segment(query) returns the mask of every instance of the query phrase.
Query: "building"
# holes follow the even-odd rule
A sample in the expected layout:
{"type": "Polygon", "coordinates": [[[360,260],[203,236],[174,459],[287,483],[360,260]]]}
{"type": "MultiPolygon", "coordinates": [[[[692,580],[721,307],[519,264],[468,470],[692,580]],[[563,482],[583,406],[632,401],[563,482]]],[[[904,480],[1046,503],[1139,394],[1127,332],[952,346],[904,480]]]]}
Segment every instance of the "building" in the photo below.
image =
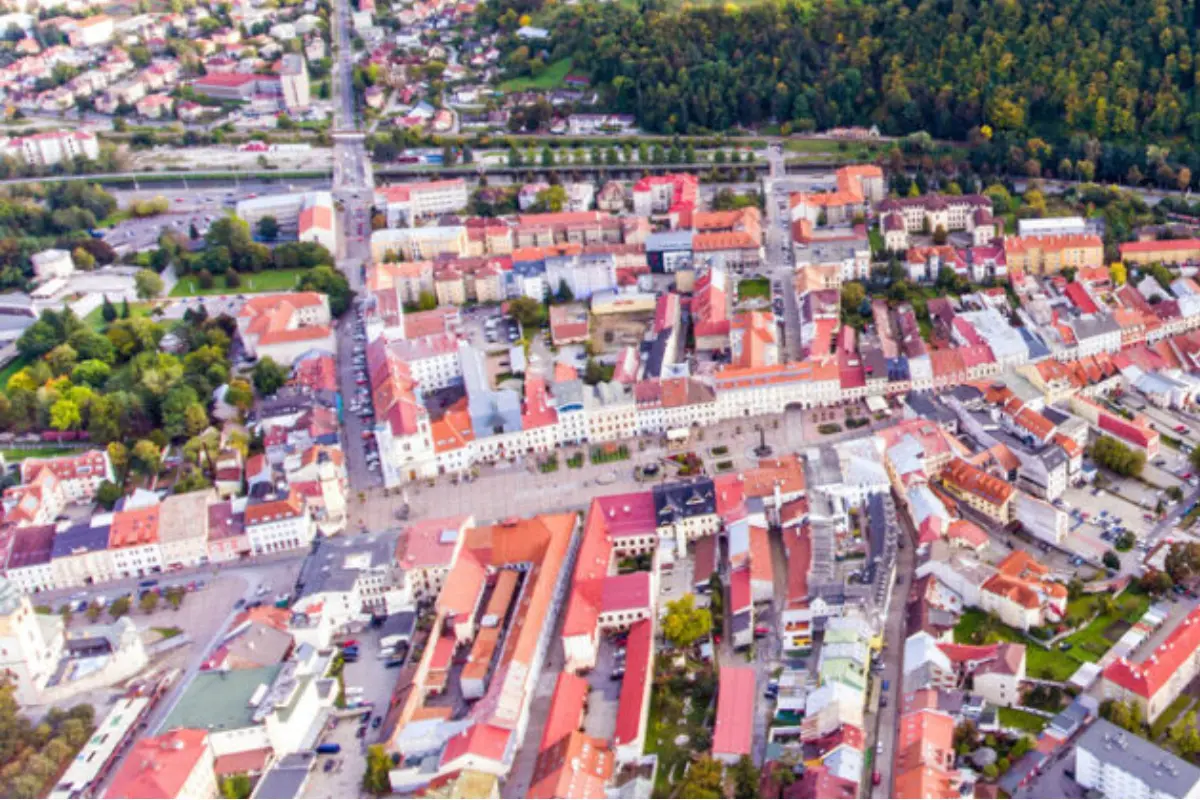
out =
{"type": "Polygon", "coordinates": [[[284,106],[289,112],[307,110],[310,104],[310,90],[308,73],[304,55],[296,53],[284,54],[280,61],[279,76],[284,106]]]}
{"type": "Polygon", "coordinates": [[[39,695],[57,669],[64,645],[63,623],[60,616],[36,614],[27,596],[21,592],[15,584],[6,578],[0,578],[0,671],[11,678],[15,685],[15,698],[21,705],[34,705],[40,703],[39,695]]]}
{"type": "Polygon", "coordinates": [[[644,217],[658,216],[666,218],[671,228],[692,228],[692,216],[696,209],[699,181],[695,176],[684,174],[672,174],[660,176],[650,176],[642,178],[635,183],[632,189],[633,214],[644,217]]]}
{"type": "Polygon", "coordinates": [[[872,204],[882,201],[886,195],[882,169],[876,165],[845,166],[836,171],[837,188],[833,191],[820,193],[797,193],[790,196],[791,218],[793,222],[803,219],[815,225],[825,224],[833,226],[848,225],[853,222],[856,216],[865,216],[870,212],[872,204]]]}
{"type": "Polygon", "coordinates": [[[71,502],[89,502],[94,499],[96,491],[103,482],[115,480],[109,456],[104,449],[81,451],[78,455],[66,455],[47,458],[27,458],[20,463],[21,483],[32,483],[43,469],[47,469],[55,475],[67,500],[71,502]]]}
{"type": "Polygon", "coordinates": [[[94,796],[101,782],[105,780],[130,743],[131,737],[143,722],[150,705],[150,697],[135,695],[118,698],[109,714],[96,726],[96,731],[79,752],[66,771],[58,780],[49,796],[50,800],[66,800],[73,798],[94,796]]]}
{"type": "Polygon", "coordinates": [[[909,248],[909,236],[914,233],[933,234],[939,229],[948,233],[954,231],[965,231],[973,233],[973,245],[987,245],[997,235],[997,225],[992,216],[992,204],[989,198],[981,195],[968,195],[954,196],[934,194],[914,198],[888,199],[878,204],[879,224],[887,249],[898,253],[909,248]]]}
{"type": "Polygon", "coordinates": [[[943,484],[952,495],[993,520],[1005,523],[1011,521],[1012,498],[1015,493],[1014,487],[1006,481],[991,475],[961,459],[955,458],[948,463],[941,476],[943,484]]]}
{"type": "Polygon", "coordinates": [[[336,352],[336,345],[327,296],[314,292],[298,292],[288,294],[258,295],[246,301],[238,312],[237,321],[239,335],[247,353],[260,358],[269,357],[286,366],[290,366],[302,355],[313,349],[336,352]]]}
{"type": "Polygon", "coordinates": [[[159,544],[161,508],[157,502],[142,507],[114,511],[110,528],[108,547],[112,557],[114,573],[122,577],[142,576],[163,570],[162,552],[159,544]]]}
{"type": "Polygon", "coordinates": [[[461,178],[399,184],[376,188],[375,193],[375,207],[384,211],[389,229],[403,227],[425,218],[457,212],[466,208],[469,198],[465,181],[461,178]]]}
{"type": "Polygon", "coordinates": [[[281,92],[281,82],[278,76],[249,73],[235,72],[231,73],[211,73],[192,81],[191,86],[197,94],[219,100],[249,101],[258,95],[273,97],[279,97],[281,92]]]}
{"type": "Polygon", "coordinates": [[[1067,589],[1063,584],[1047,580],[1049,569],[1037,561],[1025,551],[1014,551],[997,565],[996,572],[980,586],[980,606],[984,611],[996,614],[1004,623],[1021,630],[1027,630],[1057,621],[1066,615],[1067,589]]]}
{"type": "Polygon", "coordinates": [[[218,499],[212,489],[181,494],[172,494],[163,499],[160,508],[159,544],[162,562],[167,569],[194,567],[205,563],[208,559],[209,518],[208,507],[218,499]]]}
{"type": "Polygon", "coordinates": [[[468,514],[461,516],[419,521],[408,525],[402,532],[396,548],[396,561],[404,569],[409,588],[415,600],[438,597],[446,578],[462,547],[466,531],[474,526],[474,518],[468,514]]]}
{"type": "Polygon", "coordinates": [[[1200,239],[1177,239],[1129,242],[1119,245],[1120,259],[1128,265],[1144,266],[1156,263],[1179,265],[1200,263],[1200,239]]]}
{"type": "Polygon", "coordinates": [[[115,774],[104,796],[113,800],[149,800],[171,798],[178,800],[203,800],[219,797],[214,762],[214,753],[207,734],[204,730],[176,729],[155,737],[142,739],[134,745],[115,774]]]}
{"type": "Polygon", "coordinates": [[[1104,719],[1097,719],[1075,740],[1075,781],[1088,792],[1103,798],[1200,798],[1200,768],[1136,735],[1116,726],[1104,719]]]}
{"type": "Polygon", "coordinates": [[[754,668],[726,666],[720,671],[718,693],[717,710],[712,739],[712,754],[714,758],[728,764],[736,763],[741,757],[751,755],[752,738],[756,705],[755,672],[754,668]]]}
{"type": "Polygon", "coordinates": [[[247,505],[244,516],[245,533],[252,553],[258,555],[306,547],[311,543],[315,528],[310,512],[301,495],[293,490],[286,498],[267,500],[247,505]]]}
{"type": "Polygon", "coordinates": [[[1135,702],[1147,724],[1152,724],[1200,672],[1200,609],[1194,609],[1176,627],[1158,647],[1140,662],[1133,662],[1123,657],[1110,662],[1102,674],[1103,698],[1135,702]]]}
{"type": "Polygon", "coordinates": [[[1069,267],[1077,269],[1104,265],[1103,240],[1095,234],[1072,234],[1044,236],[1011,236],[1004,239],[1004,248],[1008,269],[1035,275],[1056,274],[1069,267]]]}
{"type": "Polygon", "coordinates": [[[30,259],[33,266],[35,278],[41,283],[57,278],[62,279],[69,278],[75,271],[74,263],[71,255],[68,251],[56,249],[50,249],[33,254],[30,259]]]}
{"type": "Polygon", "coordinates": [[[99,157],[99,143],[94,133],[84,130],[73,131],[61,130],[62,131],[38,133],[28,136],[11,139],[4,143],[4,154],[30,166],[49,167],[64,161],[83,158],[93,160],[99,157]]]}

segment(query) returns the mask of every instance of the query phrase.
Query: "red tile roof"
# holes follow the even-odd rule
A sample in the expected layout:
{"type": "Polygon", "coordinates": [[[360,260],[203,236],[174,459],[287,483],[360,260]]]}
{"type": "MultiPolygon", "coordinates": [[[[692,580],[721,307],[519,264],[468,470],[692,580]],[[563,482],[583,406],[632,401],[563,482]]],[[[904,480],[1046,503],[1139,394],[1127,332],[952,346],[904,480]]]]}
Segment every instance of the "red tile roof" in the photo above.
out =
{"type": "Polygon", "coordinates": [[[547,715],[539,750],[544,750],[556,744],[559,740],[580,728],[586,700],[590,689],[586,679],[567,671],[559,673],[547,715]]]}
{"type": "Polygon", "coordinates": [[[651,679],[654,650],[652,623],[648,619],[633,623],[629,631],[626,644],[626,671],[622,681],[618,706],[614,742],[619,745],[637,741],[645,717],[647,697],[646,684],[651,679]]]}
{"type": "Polygon", "coordinates": [[[151,544],[157,542],[159,538],[159,506],[156,504],[140,508],[115,512],[110,529],[109,548],[127,547],[151,544]]]}
{"type": "Polygon", "coordinates": [[[606,613],[637,610],[649,608],[651,597],[651,586],[650,573],[642,571],[606,577],[601,596],[601,611],[606,613]]]}
{"type": "Polygon", "coordinates": [[[754,668],[748,667],[723,666],[720,672],[717,711],[712,740],[712,752],[716,755],[749,755],[751,751],[754,718],[756,705],[754,668]]]}
{"type": "Polygon", "coordinates": [[[1148,700],[1161,689],[1188,659],[1192,658],[1200,646],[1200,607],[1192,610],[1157,648],[1139,664],[1120,657],[1104,670],[1104,678],[1148,700]]]}
{"type": "Polygon", "coordinates": [[[576,731],[560,739],[552,747],[542,750],[538,755],[530,788],[527,796],[531,798],[560,798],[567,800],[578,798],[605,798],[607,785],[615,769],[615,755],[605,740],[576,731]]]}
{"type": "Polygon", "coordinates": [[[179,729],[157,737],[140,739],[133,747],[119,767],[105,795],[106,798],[177,798],[199,762],[212,756],[205,730],[179,729]]]}
{"type": "Polygon", "coordinates": [[[499,762],[503,760],[511,735],[511,731],[489,724],[476,724],[452,738],[447,742],[442,754],[441,765],[446,766],[458,758],[466,755],[499,762]]]}

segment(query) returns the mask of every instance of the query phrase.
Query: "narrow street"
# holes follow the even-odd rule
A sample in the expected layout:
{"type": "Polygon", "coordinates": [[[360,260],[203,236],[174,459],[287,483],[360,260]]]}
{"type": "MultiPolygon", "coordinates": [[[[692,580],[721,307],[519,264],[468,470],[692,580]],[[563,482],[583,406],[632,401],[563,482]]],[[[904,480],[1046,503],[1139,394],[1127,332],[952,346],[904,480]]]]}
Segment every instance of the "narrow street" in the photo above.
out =
{"type": "MultiPolygon", "coordinates": [[[[892,774],[899,715],[902,695],[903,653],[905,638],[907,600],[914,569],[914,548],[906,514],[896,514],[899,525],[898,538],[901,546],[896,555],[896,576],[884,626],[882,658],[883,669],[878,675],[879,680],[888,682],[889,689],[880,693],[880,707],[876,716],[873,740],[876,746],[873,765],[880,775],[879,785],[870,789],[870,796],[877,798],[893,797],[892,774]]],[[[870,785],[869,775],[863,783],[870,785]]]]}

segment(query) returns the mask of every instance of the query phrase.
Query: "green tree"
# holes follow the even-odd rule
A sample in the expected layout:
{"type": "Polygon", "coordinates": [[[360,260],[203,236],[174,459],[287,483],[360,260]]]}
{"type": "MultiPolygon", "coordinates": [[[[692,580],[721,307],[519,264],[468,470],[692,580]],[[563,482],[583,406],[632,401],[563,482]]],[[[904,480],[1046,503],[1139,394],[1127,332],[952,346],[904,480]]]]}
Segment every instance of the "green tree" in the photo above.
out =
{"type": "Polygon", "coordinates": [[[1102,558],[1102,562],[1107,569],[1116,570],[1120,568],[1120,560],[1118,555],[1112,550],[1106,550],[1102,558]]]}
{"type": "Polygon", "coordinates": [[[362,790],[373,797],[380,797],[391,792],[389,773],[392,767],[391,759],[382,745],[371,745],[367,751],[366,767],[362,782],[362,790]]]}
{"type": "Polygon", "coordinates": [[[712,617],[709,609],[696,607],[694,595],[689,594],[667,603],[667,611],[662,623],[663,634],[676,648],[685,648],[708,633],[712,627],[712,617]]]}
{"type": "Polygon", "coordinates": [[[128,595],[124,595],[113,600],[108,607],[108,612],[110,617],[115,620],[128,614],[131,609],[131,601],[128,595]]]}
{"type": "Polygon", "coordinates": [[[545,306],[529,297],[521,296],[509,302],[509,314],[525,328],[536,328],[544,324],[547,314],[545,306]]]}
{"type": "Polygon", "coordinates": [[[257,362],[252,372],[252,379],[255,388],[261,396],[270,396],[274,394],[286,383],[289,378],[288,370],[267,355],[257,362]]]}
{"type": "Polygon", "coordinates": [[[676,792],[676,796],[703,800],[716,800],[725,796],[723,789],[723,768],[721,763],[706,755],[701,757],[693,762],[688,769],[685,779],[676,792]]]}
{"type": "Polygon", "coordinates": [[[151,270],[139,270],[134,277],[135,289],[138,297],[144,300],[150,299],[159,296],[163,292],[164,286],[161,277],[151,270]]]}
{"type": "Polygon", "coordinates": [[[148,439],[143,439],[136,442],[131,452],[131,464],[141,473],[148,476],[156,475],[160,469],[161,453],[160,448],[152,441],[148,439]]]}
{"type": "Polygon", "coordinates": [[[50,424],[53,429],[60,431],[75,430],[82,425],[82,416],[79,406],[74,402],[64,398],[54,403],[50,410],[50,424]]]}
{"type": "Polygon", "coordinates": [[[186,590],[182,587],[173,585],[168,587],[164,592],[163,596],[166,600],[173,610],[178,610],[182,603],[186,595],[186,590]]]}
{"type": "Polygon", "coordinates": [[[253,785],[249,777],[244,774],[239,773],[225,777],[221,781],[220,788],[222,797],[228,800],[244,800],[250,797],[253,789],[253,785]]]}
{"type": "Polygon", "coordinates": [[[418,310],[425,311],[436,309],[438,305],[438,301],[436,295],[430,291],[421,291],[418,296],[417,303],[418,310]]]}
{"type": "Polygon", "coordinates": [[[265,241],[274,241],[278,238],[279,232],[279,224],[275,217],[267,215],[261,218],[257,224],[257,231],[259,238],[265,241]]]}
{"type": "Polygon", "coordinates": [[[146,614],[151,614],[157,609],[159,600],[159,595],[151,591],[148,591],[143,593],[139,601],[139,607],[142,612],[146,614]]]}
{"type": "Polygon", "coordinates": [[[759,794],[759,789],[761,778],[760,771],[748,755],[743,755],[735,764],[731,770],[734,783],[734,797],[739,798],[757,798],[759,794]]]}
{"type": "Polygon", "coordinates": [[[108,298],[106,294],[103,298],[102,311],[102,318],[106,323],[110,323],[116,320],[118,315],[117,309],[115,307],[108,298]]]}
{"type": "Polygon", "coordinates": [[[121,487],[110,481],[104,480],[97,488],[95,497],[97,504],[107,509],[111,510],[123,494],[121,487]]]}

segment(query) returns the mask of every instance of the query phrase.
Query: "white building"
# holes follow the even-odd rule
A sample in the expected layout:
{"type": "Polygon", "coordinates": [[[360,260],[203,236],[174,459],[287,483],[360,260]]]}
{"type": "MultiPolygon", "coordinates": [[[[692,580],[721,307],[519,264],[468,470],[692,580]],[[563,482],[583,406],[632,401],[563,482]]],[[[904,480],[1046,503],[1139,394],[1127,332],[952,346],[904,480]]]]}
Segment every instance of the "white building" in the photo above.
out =
{"type": "Polygon", "coordinates": [[[45,132],[8,140],[4,144],[4,154],[30,166],[51,166],[66,160],[79,158],[96,159],[99,155],[99,143],[94,133],[84,130],[72,131],[62,130],[55,132],[45,132]]]}
{"type": "Polygon", "coordinates": [[[0,577],[0,669],[15,680],[16,698],[23,706],[38,703],[38,694],[46,685],[58,664],[63,649],[63,621],[57,615],[40,615],[35,613],[29,599],[9,580],[0,577]]]}
{"type": "Polygon", "coordinates": [[[48,249],[35,254],[31,258],[35,276],[39,282],[45,282],[56,278],[61,279],[69,278],[75,272],[75,266],[71,255],[68,251],[56,249],[48,249]]]}
{"type": "Polygon", "coordinates": [[[267,501],[248,505],[245,512],[245,531],[252,551],[255,555],[296,549],[309,546],[314,534],[314,524],[309,511],[301,496],[293,491],[287,498],[267,501]]]}
{"type": "Polygon", "coordinates": [[[453,179],[399,184],[375,189],[375,206],[384,210],[389,228],[404,227],[422,218],[460,211],[467,206],[469,199],[465,179],[453,179]]]}
{"type": "Polygon", "coordinates": [[[281,59],[279,72],[284,106],[288,111],[307,110],[310,104],[310,84],[305,59],[302,54],[286,54],[281,59]]]}
{"type": "Polygon", "coordinates": [[[1200,797],[1200,769],[1138,736],[1122,729],[1103,719],[1097,719],[1077,740],[1075,746],[1075,780],[1084,789],[1104,798],[1150,798],[1159,799],[1200,797]]]}

